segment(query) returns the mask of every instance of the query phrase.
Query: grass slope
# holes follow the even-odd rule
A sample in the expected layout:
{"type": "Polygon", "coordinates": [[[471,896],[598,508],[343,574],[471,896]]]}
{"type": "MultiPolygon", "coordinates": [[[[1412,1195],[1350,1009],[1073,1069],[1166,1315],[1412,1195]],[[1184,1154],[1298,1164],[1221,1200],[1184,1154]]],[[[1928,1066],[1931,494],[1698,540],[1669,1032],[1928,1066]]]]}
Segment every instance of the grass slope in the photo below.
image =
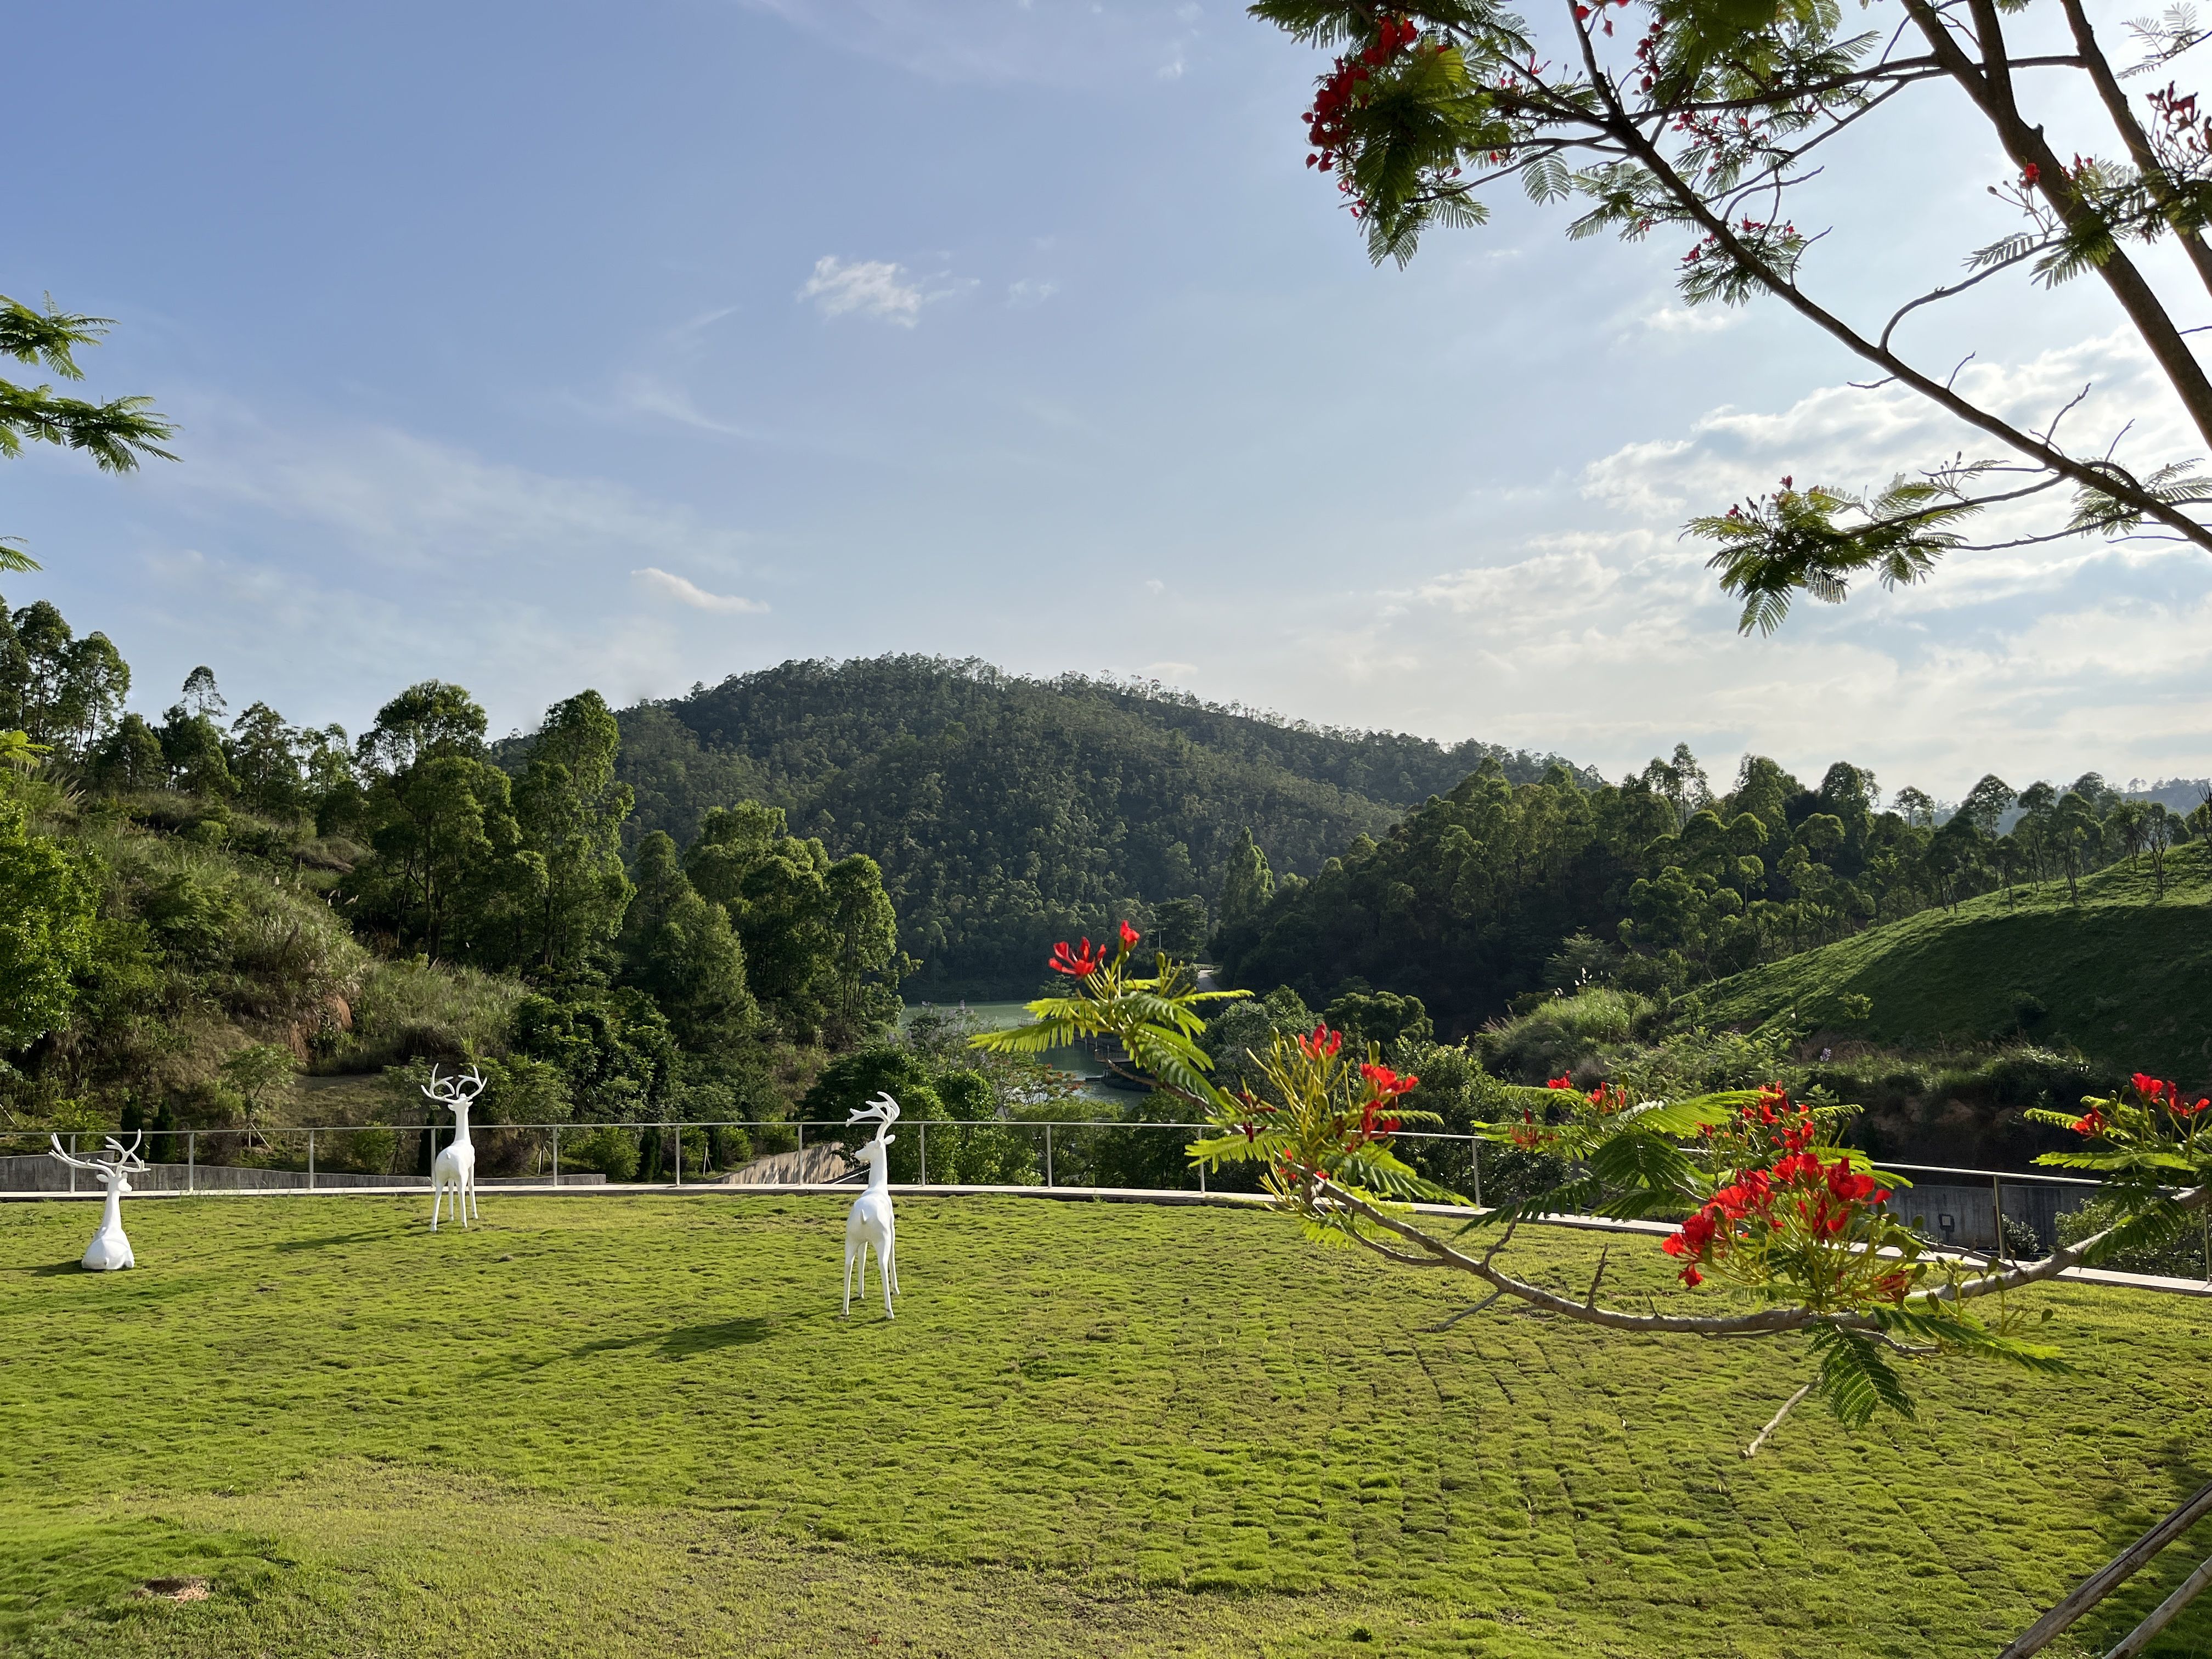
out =
{"type": "MultiPolygon", "coordinates": [[[[1455,1286],[1310,1247],[1271,1215],[1004,1200],[902,1203],[906,1297],[897,1322],[836,1317],[840,1202],[719,1196],[489,1200],[482,1231],[428,1236],[416,1203],[325,1198],[137,1203],[129,1215],[141,1268],[106,1277],[70,1267],[96,1214],[83,1204],[0,1207],[0,1650],[25,1655],[647,1655],[826,1653],[1601,1656],[1986,1655],[2196,1483],[2212,1412],[2203,1355],[2212,1304],[2064,1286],[2033,1294],[2082,1370],[2069,1379],[1930,1370],[1919,1420],[1848,1434],[1814,1415],[1793,1419],[1754,1463],[1737,1452],[1799,1378],[1802,1353],[1753,1342],[1683,1346],[1492,1315],[1429,1330],[1468,1298],[1455,1286]],[[132,1596],[142,1580],[209,1577],[211,1598],[183,1607],[132,1596]]],[[[2100,1652],[2205,1551],[2181,1547],[2055,1656],[2100,1652]]],[[[1561,1284],[1588,1275],[1597,1240],[1544,1231],[1528,1244],[1533,1271],[1561,1284]]],[[[1626,1296],[1663,1285],[1664,1258],[1639,1243],[1616,1253],[1608,1282],[1626,1296]]],[[[2209,1602],[2158,1651],[2202,1654],[2212,1639],[2209,1602]]]]}
{"type": "Polygon", "coordinates": [[[2147,863],[2116,866],[2082,879],[2078,903],[2060,881],[1973,898],[1948,911],[1933,909],[1729,978],[1699,994],[1698,1018],[1708,1024],[1759,1024],[1780,1016],[1895,1045],[1998,1038],[2018,1030],[2017,998],[2033,994],[2049,1011],[2034,1031],[2039,1040],[2073,1042],[2098,1063],[2122,1072],[2141,1069],[2203,1083],[2212,1074],[2212,843],[2196,842],[2169,854],[2166,893],[2156,893],[2147,863]],[[1847,1017],[1841,999],[1853,994],[1871,999],[1872,1015],[1860,1022],[1847,1017]]]}

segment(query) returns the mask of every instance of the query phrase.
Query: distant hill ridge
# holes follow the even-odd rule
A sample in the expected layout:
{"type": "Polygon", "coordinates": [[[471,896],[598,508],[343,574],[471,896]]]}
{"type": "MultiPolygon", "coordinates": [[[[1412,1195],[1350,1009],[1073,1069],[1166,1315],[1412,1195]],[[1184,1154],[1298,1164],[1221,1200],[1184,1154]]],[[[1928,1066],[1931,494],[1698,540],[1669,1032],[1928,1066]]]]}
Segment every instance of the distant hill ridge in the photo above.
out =
{"type": "Polygon", "coordinates": [[[2166,854],[2166,888],[2160,893],[2146,857],[2083,876],[2076,900],[2062,880],[2023,886],[1928,910],[1739,974],[1695,993],[1696,1018],[1712,1025],[1756,1025],[1773,1018],[1894,1047],[2019,1036],[2080,1048],[2091,1060],[2120,1075],[2137,1070],[2181,1079],[2195,1088],[2212,1082],[2212,1043],[2203,1017],[2212,1002],[2212,842],[2195,841],[2166,854]]]}
{"type": "Polygon", "coordinates": [[[835,853],[866,852],[880,862],[901,917],[903,946],[928,964],[913,988],[925,994],[1021,994],[1036,985],[1049,942],[1172,899],[1218,896],[1228,858],[1249,827],[1276,872],[1309,875],[1358,835],[1376,835],[1430,796],[1448,792],[1488,757],[1516,781],[1534,781],[1556,763],[1595,783],[1596,775],[1559,758],[1470,740],[1449,747],[1408,734],[1322,727],[1202,700],[1157,685],[1065,675],[1049,680],[1014,675],[978,660],[897,654],[841,661],[796,659],[622,712],[622,775],[638,793],[635,836],[659,830],[686,841],[708,808],[746,797],[784,806],[796,831],[821,836],[835,853]]]}

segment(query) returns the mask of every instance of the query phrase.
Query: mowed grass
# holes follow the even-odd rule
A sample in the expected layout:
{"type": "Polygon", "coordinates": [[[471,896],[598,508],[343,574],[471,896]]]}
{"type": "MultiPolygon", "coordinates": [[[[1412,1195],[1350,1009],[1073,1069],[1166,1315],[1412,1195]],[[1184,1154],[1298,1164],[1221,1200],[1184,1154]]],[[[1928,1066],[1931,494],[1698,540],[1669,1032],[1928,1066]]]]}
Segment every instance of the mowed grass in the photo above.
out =
{"type": "Polygon", "coordinates": [[[2166,854],[2166,890],[2158,892],[2147,854],[2081,878],[2077,900],[2061,880],[1971,898],[1952,909],[1934,908],[1732,976],[1698,993],[1698,1018],[1705,1024],[1757,1024],[1778,1017],[1900,1046],[2007,1038],[2019,1033],[2022,994],[2039,1000],[2047,1012],[2033,1027],[2037,1040],[2078,1045],[2092,1060],[2124,1073],[2140,1069],[2196,1082],[2212,1082],[2212,1044],[2203,1016],[2212,1003],[2212,842],[2195,841],[2166,854]],[[1869,998],[1871,1015],[1855,1019],[1843,1006],[1847,994],[1869,998]]]}
{"type": "MultiPolygon", "coordinates": [[[[721,1194],[697,1197],[487,1198],[481,1231],[428,1235],[420,1201],[334,1197],[139,1201],[126,1210],[141,1267],[110,1276],[74,1267],[97,1211],[60,1202],[0,1207],[0,1650],[29,1655],[629,1655],[876,1653],[1614,1656],[1988,1655],[2207,1475],[2212,1302],[2069,1286],[2032,1293],[2081,1371],[2060,1379],[1952,1365],[1917,1372],[1921,1418],[1848,1433],[1808,1408],[1753,1462],[1738,1453],[1805,1373],[1796,1345],[1629,1339],[1493,1311],[1431,1329],[1472,1299],[1462,1285],[1314,1247],[1269,1213],[1012,1200],[902,1200],[901,1316],[837,1317],[842,1201],[721,1194]],[[180,1606],[132,1595],[147,1579],[205,1577],[209,1599],[180,1606]]],[[[2208,1527],[2053,1653],[2100,1653],[2207,1552],[2208,1527]]],[[[1522,1255],[1530,1271],[1562,1286],[1587,1281],[1601,1239],[1538,1228],[1522,1255]]],[[[1647,1238],[1614,1238],[1608,1293],[1668,1295],[1664,1259],[1647,1238]]],[[[2169,1656],[2212,1651],[2211,1603],[2155,1650],[2169,1656]]]]}

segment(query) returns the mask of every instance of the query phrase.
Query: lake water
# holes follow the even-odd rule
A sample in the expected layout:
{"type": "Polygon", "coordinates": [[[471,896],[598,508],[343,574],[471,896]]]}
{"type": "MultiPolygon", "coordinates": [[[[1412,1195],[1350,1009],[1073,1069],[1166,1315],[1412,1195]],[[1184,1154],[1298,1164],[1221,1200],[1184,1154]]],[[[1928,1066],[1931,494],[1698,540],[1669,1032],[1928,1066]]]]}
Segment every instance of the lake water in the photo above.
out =
{"type": "MultiPolygon", "coordinates": [[[[1087,1052],[1076,1048],[1046,1050],[1041,1057],[1048,1063],[1080,1079],[1082,1111],[1072,1111],[1071,1115],[1084,1115],[1096,1106],[1111,1108],[1111,1115],[1118,1116],[1137,1097],[1128,1091],[1109,1088],[1103,1082],[1107,1069],[1087,1052]]],[[[1023,1001],[996,1002],[908,1003],[902,1009],[902,1024],[924,1008],[963,1009],[976,1017],[985,1030],[1006,1030],[1028,1023],[1030,1018],[1023,1001]]]]}

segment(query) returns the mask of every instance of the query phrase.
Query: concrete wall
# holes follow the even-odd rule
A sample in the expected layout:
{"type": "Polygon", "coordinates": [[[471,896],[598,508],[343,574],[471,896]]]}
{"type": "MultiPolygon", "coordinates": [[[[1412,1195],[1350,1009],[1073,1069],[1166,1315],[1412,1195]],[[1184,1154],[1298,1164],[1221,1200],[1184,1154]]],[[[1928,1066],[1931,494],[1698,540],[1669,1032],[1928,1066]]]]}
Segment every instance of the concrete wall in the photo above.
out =
{"type": "MultiPolygon", "coordinates": [[[[1916,1176],[1912,1188],[1896,1189],[1890,1199],[1890,1210],[1936,1243],[1984,1249],[1996,1247],[1995,1194],[1988,1180],[1916,1176]],[[1947,1229],[1940,1224],[1943,1216],[1951,1217],[1953,1225],[1947,1229]]],[[[2057,1243],[2057,1218],[2081,1206],[2093,1195],[2090,1188],[1999,1178],[2003,1212],[2008,1218],[2032,1227],[2045,1249],[2057,1243]]]]}
{"type": "MultiPolygon", "coordinates": [[[[305,1171],[178,1163],[153,1164],[130,1177],[133,1190],[140,1193],[185,1191],[307,1190],[309,1180],[305,1171]]],[[[99,1193],[103,1188],[97,1176],[70,1168],[49,1156],[0,1157],[0,1193],[99,1193]]],[[[318,1170],[313,1181],[316,1190],[403,1188],[428,1191],[428,1177],[318,1170]]],[[[599,1172],[563,1171],[562,1186],[605,1184],[605,1176],[599,1172]]],[[[504,1185],[543,1184],[545,1176],[485,1178],[477,1184],[485,1191],[504,1185]]]]}

